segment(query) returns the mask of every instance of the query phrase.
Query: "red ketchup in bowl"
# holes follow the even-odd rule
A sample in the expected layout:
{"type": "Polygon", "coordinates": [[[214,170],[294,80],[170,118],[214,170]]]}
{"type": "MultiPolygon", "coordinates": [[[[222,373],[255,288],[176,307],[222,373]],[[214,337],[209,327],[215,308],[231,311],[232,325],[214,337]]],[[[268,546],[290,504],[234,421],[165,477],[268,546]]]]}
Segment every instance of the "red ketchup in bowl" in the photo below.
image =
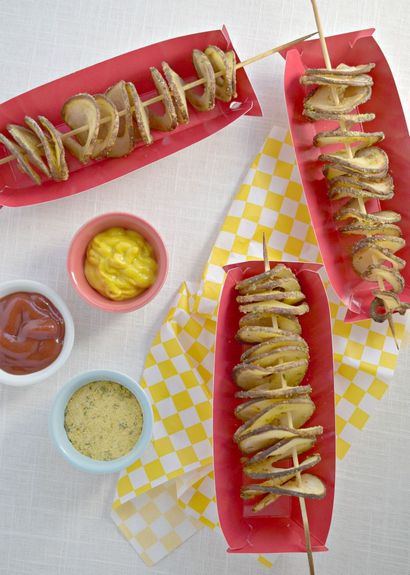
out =
{"type": "Polygon", "coordinates": [[[0,369],[13,375],[24,375],[39,371],[47,367],[55,361],[62,349],[64,341],[65,329],[64,319],[59,311],[48,298],[38,293],[16,292],[0,298],[0,369]]]}

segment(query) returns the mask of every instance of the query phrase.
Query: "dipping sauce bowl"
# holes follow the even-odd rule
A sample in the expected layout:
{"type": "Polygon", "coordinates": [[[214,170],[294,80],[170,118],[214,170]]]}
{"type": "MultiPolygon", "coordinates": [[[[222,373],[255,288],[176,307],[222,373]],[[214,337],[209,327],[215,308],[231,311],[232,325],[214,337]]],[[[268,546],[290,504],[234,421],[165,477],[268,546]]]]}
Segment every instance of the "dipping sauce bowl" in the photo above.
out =
{"type": "Polygon", "coordinates": [[[104,311],[121,313],[134,311],[148,304],[158,293],[165,282],[168,270],[168,255],[163,240],[157,231],[147,222],[141,218],[131,213],[107,213],[96,217],[84,224],[76,233],[72,239],[68,254],[67,267],[70,279],[76,291],[87,303],[104,311]],[[89,284],[85,275],[84,269],[88,245],[97,234],[116,227],[137,231],[151,245],[157,264],[157,273],[153,284],[137,296],[120,301],[111,300],[102,295],[89,284]]]}
{"type": "MultiPolygon", "coordinates": [[[[150,402],[144,390],[131,377],[119,372],[102,369],[98,369],[79,374],[66,383],[59,391],[56,396],[49,419],[49,430],[54,443],[64,458],[76,467],[86,472],[102,474],[117,472],[133,463],[146,449],[151,439],[153,427],[153,418],[150,402]],[[120,384],[134,395],[141,409],[143,421],[141,433],[130,451],[124,455],[115,459],[104,460],[94,459],[82,453],[76,449],[70,440],[65,425],[65,416],[68,403],[77,391],[85,386],[95,382],[103,382],[120,384]]],[[[110,433],[111,443],[115,445],[115,428],[110,433]]],[[[95,401],[92,408],[96,408],[95,401]]],[[[108,415],[104,413],[104,418],[108,415]]]]}
{"type": "Polygon", "coordinates": [[[44,284],[29,280],[13,280],[0,284],[0,382],[12,386],[23,386],[37,383],[50,377],[65,363],[71,352],[74,340],[74,326],[72,316],[62,298],[53,290],[44,284]]]}

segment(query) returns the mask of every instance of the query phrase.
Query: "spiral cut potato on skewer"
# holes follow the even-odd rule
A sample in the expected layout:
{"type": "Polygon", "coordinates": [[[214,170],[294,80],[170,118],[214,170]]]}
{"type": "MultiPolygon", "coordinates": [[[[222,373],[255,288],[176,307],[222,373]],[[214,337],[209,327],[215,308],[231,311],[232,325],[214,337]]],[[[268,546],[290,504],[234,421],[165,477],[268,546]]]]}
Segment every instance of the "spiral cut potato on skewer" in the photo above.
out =
{"type": "Polygon", "coordinates": [[[351,130],[354,125],[374,120],[375,115],[354,113],[355,108],[371,98],[372,77],[366,74],[374,68],[374,64],[351,66],[340,64],[336,69],[307,69],[299,81],[305,85],[314,84],[318,86],[304,100],[304,115],[314,121],[327,120],[339,122],[341,128],[317,133],[312,143],[319,148],[337,144],[344,145],[345,149],[321,154],[318,159],[325,163],[323,171],[328,183],[328,195],[331,200],[344,202],[333,218],[340,224],[339,230],[342,234],[365,236],[352,247],[352,262],[354,270],[363,280],[378,284],[378,289],[372,291],[375,296],[370,308],[370,316],[379,323],[390,318],[392,313],[404,314],[410,305],[400,301],[399,294],[404,290],[405,282],[400,272],[406,262],[395,254],[405,246],[400,227],[395,224],[401,220],[400,214],[390,211],[367,213],[365,203],[371,199],[388,200],[394,196],[394,182],[388,171],[390,163],[385,152],[376,144],[384,139],[383,132],[367,132],[351,130]]]}
{"type": "Polygon", "coordinates": [[[301,335],[301,327],[297,317],[310,311],[299,283],[292,271],[283,264],[279,264],[270,270],[237,283],[239,310],[245,314],[240,321],[237,339],[247,344],[253,344],[241,355],[241,362],[233,368],[233,380],[240,389],[235,397],[247,400],[237,406],[235,413],[241,424],[234,434],[234,439],[244,456],[243,463],[244,474],[251,480],[259,480],[259,483],[250,483],[242,486],[241,495],[243,499],[259,498],[253,507],[253,511],[260,511],[284,495],[319,499],[325,496],[326,489],[321,480],[307,471],[320,461],[320,454],[310,455],[297,465],[285,468],[274,464],[292,459],[294,452],[300,454],[310,450],[323,430],[322,426],[302,427],[315,412],[315,405],[310,397],[311,389],[310,385],[300,385],[308,368],[309,358],[308,345],[301,335]]]}
{"type": "Polygon", "coordinates": [[[25,117],[26,127],[10,124],[6,127],[12,139],[0,133],[0,141],[15,158],[21,170],[25,172],[35,184],[42,185],[42,177],[59,181],[67,180],[69,175],[65,154],[66,150],[84,165],[93,159],[115,158],[127,156],[140,141],[149,146],[154,141],[150,130],[172,131],[180,124],[189,123],[188,103],[196,110],[204,112],[214,109],[216,98],[227,103],[236,96],[236,62],[234,51],[225,52],[215,46],[208,46],[205,51],[194,50],[192,56],[193,63],[199,79],[203,80],[201,85],[185,89],[186,82],[165,62],[161,62],[164,77],[156,67],[150,67],[150,73],[163,109],[161,114],[143,104],[133,83],[122,80],[106,90],[105,94],[92,95],[84,93],[73,96],[64,103],[61,114],[65,123],[75,134],[62,134],[44,115],[37,119],[25,117]]]}

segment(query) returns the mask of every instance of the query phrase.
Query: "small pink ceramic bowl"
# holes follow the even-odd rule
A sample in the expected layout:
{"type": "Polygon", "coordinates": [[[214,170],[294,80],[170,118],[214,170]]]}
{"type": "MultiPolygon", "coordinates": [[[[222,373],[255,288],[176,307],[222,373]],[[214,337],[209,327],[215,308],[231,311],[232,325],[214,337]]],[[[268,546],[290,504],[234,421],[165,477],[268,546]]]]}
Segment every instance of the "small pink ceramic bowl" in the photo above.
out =
{"type": "Polygon", "coordinates": [[[107,213],[96,217],[84,224],[76,233],[71,242],[68,254],[67,267],[72,284],[81,297],[91,305],[108,312],[126,313],[139,309],[151,301],[161,289],[165,281],[168,270],[168,255],[163,240],[156,230],[147,222],[138,216],[128,213],[107,213]],[[152,246],[158,266],[157,276],[153,285],[134,298],[121,301],[115,301],[105,298],[90,286],[84,274],[84,263],[88,244],[95,235],[109,228],[116,226],[134,230],[141,234],[152,246]]]}

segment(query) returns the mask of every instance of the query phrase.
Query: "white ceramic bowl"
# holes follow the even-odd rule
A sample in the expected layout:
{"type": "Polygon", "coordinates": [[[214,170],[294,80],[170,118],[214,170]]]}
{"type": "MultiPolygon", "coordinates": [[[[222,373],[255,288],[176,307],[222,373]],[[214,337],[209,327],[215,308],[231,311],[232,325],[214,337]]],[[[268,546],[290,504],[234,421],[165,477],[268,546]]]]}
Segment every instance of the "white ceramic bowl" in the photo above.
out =
{"type": "Polygon", "coordinates": [[[83,471],[100,474],[116,473],[130,465],[140,457],[147,447],[151,439],[153,430],[153,416],[150,402],[146,393],[136,382],[128,376],[120,372],[101,369],[81,373],[70,380],[60,389],[55,398],[49,420],[49,430],[54,443],[63,456],[73,465],[83,471]],[[143,425],[142,432],[130,452],[119,458],[106,461],[93,459],[80,453],[69,440],[64,425],[65,409],[70,398],[78,389],[91,382],[100,380],[116,382],[125,387],[134,394],[141,407],[143,415],[143,425]]]}
{"type": "Polygon", "coordinates": [[[12,386],[24,386],[38,383],[52,376],[67,360],[71,352],[74,341],[74,323],[70,311],[60,296],[54,290],[43,284],[35,281],[27,280],[11,280],[0,284],[0,298],[16,292],[25,292],[38,293],[44,296],[50,300],[62,315],[65,325],[65,333],[63,345],[60,353],[56,359],[48,367],[32,373],[23,375],[18,375],[12,374],[0,369],[0,383],[12,386]]]}

